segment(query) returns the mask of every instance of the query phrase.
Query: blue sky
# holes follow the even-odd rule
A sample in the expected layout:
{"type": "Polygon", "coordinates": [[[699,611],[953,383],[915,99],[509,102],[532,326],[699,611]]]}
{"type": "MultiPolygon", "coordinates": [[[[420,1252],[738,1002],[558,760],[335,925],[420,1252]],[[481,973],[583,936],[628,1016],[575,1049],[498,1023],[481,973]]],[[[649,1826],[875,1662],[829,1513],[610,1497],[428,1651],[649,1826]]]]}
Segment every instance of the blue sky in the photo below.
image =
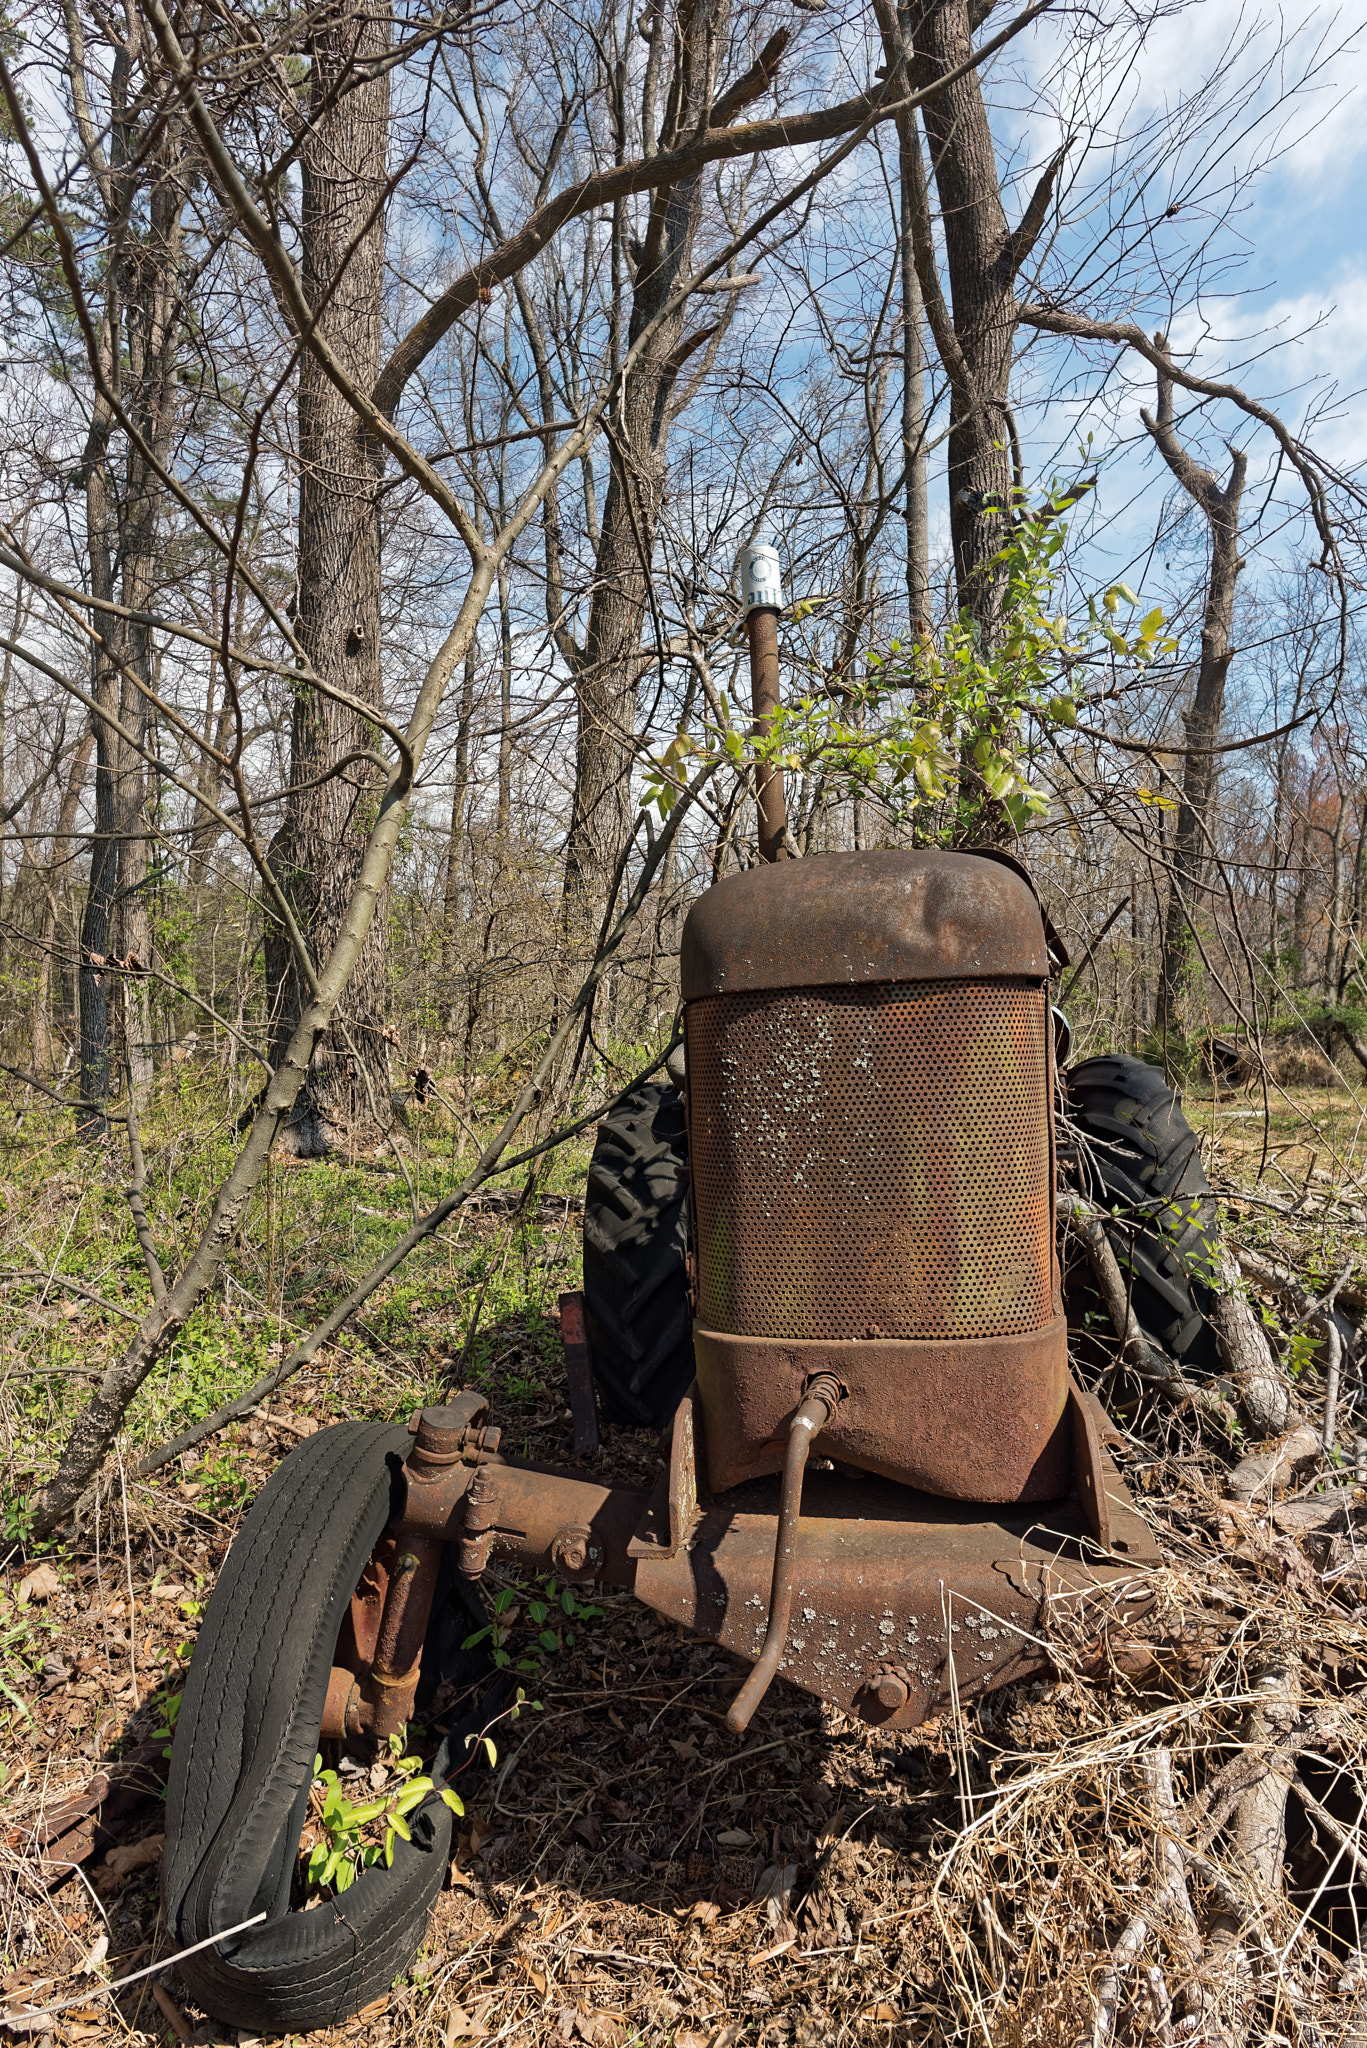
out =
{"type": "MultiPolygon", "coordinates": [[[[1186,279],[1173,291],[1173,318],[1164,313],[1161,290],[1126,306],[1126,286],[1111,281],[1094,299],[1099,311],[1168,326],[1174,346],[1201,375],[1230,378],[1298,428],[1317,410],[1310,437],[1317,452],[1346,469],[1367,461],[1367,95],[1367,3],[1313,10],[1294,19],[1221,0],[1199,0],[1153,25],[1119,82],[1101,66],[1090,88],[1093,104],[1112,91],[1119,97],[1114,124],[1132,132],[1146,119],[1170,128],[1202,81],[1221,71],[1229,118],[1199,131],[1176,158],[1175,189],[1186,191],[1208,179],[1211,205],[1186,205],[1175,222],[1162,222],[1163,180],[1156,177],[1149,208],[1161,221],[1131,274],[1152,284],[1157,254],[1177,268],[1206,237],[1209,285],[1198,293],[1186,279]]],[[[1097,449],[1109,456],[1097,512],[1111,524],[1105,550],[1117,568],[1141,560],[1170,479],[1145,442],[1138,409],[1155,403],[1151,372],[1133,359],[1110,379],[1110,404],[1054,404],[1031,418],[1027,443],[1037,476],[1089,426],[1097,449]]],[[[988,87],[1003,144],[1034,165],[1053,147],[1067,117],[1048,87],[1073,33],[1073,18],[1064,14],[1033,31],[1019,58],[988,87]]],[[[1250,452],[1249,507],[1272,472],[1273,444],[1230,407],[1215,406],[1189,423],[1188,436],[1218,469],[1228,466],[1221,438],[1233,437],[1250,452]]],[[[1286,534],[1270,535],[1249,565],[1251,577],[1285,559],[1286,534]]]]}

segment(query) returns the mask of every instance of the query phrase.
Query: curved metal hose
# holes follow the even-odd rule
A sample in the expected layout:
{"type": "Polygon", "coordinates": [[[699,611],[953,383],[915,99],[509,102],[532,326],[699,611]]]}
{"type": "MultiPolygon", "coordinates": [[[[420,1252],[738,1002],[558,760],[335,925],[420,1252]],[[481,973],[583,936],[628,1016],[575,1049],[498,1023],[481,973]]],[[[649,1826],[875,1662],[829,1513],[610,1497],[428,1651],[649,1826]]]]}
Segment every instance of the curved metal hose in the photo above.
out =
{"type": "Polygon", "coordinates": [[[766,1693],[778,1669],[788,1634],[792,1604],[796,1541],[804,1472],[812,1442],[841,1398],[841,1386],[833,1374],[820,1374],[814,1379],[791,1422],[782,1485],[766,1635],[762,1652],[727,1714],[726,1725],[733,1733],[743,1733],[766,1693]]]}

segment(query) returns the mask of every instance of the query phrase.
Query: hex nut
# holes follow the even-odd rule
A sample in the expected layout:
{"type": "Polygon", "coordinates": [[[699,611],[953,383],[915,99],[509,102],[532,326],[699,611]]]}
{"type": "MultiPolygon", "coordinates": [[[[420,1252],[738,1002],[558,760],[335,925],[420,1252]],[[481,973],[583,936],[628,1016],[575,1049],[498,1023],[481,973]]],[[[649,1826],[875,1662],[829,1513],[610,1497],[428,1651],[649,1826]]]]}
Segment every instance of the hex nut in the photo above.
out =
{"type": "Polygon", "coordinates": [[[889,1712],[896,1712],[906,1705],[909,1695],[909,1687],[905,1677],[895,1670],[885,1668],[877,1676],[875,1684],[876,1697],[880,1705],[889,1712]]]}
{"type": "Polygon", "coordinates": [[[582,1526],[571,1525],[559,1531],[553,1539],[550,1550],[551,1561],[558,1567],[570,1573],[578,1573],[582,1571],[589,1558],[590,1531],[582,1526]]]}

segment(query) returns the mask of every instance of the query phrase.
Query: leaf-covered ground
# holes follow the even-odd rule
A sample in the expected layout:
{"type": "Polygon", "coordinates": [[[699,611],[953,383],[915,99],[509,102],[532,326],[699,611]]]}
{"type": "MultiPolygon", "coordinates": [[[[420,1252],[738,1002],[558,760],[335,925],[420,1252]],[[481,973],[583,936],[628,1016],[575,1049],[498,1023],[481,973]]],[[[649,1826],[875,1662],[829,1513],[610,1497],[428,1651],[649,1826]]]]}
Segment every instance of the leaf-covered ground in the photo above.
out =
{"type": "MultiPolygon", "coordinates": [[[[326,2039],[373,2043],[722,2044],[1346,2041],[1367,2030],[1358,1926],[1367,1923],[1367,1838],[1358,1839],[1367,1769],[1367,1531],[1353,1464],[1361,1369],[1349,1360],[1343,1471],[1305,1471],[1275,1498],[1240,1506],[1223,1497],[1226,1468],[1246,1446],[1115,1381],[1127,1479],[1166,1551],[1149,1619],[1129,1634],[1053,1640],[1054,1669],[961,1717],[887,1739],[779,1682],[743,1739],[722,1725],[740,1667],[616,1594],[526,1684],[542,1710],[496,1728],[497,1765],[466,1772],[456,1851],[422,1954],[390,1996],[326,2039]],[[1236,1834],[1250,1770],[1280,1789],[1288,1843],[1274,1888],[1251,1883],[1236,1834]]],[[[510,1452],[567,1457],[555,1295],[577,1279],[576,1216],[547,1204],[522,1220],[476,1215],[405,1268],[353,1333],[252,1415],[144,1481],[128,1475],[139,1453],[249,1383],[411,1214],[402,1177],[377,1162],[277,1170],[225,1289],[142,1399],[123,1449],[126,1472],[96,1520],[47,1548],[26,1547],[25,1502],[55,1454],[81,1385],[146,1298],[115,1159],[82,1159],[54,1129],[45,1158],[32,1133],[9,1151],[0,1232],[5,1273],[61,1274],[105,1305],[28,1280],[0,1296],[7,1537],[0,1555],[0,1996],[9,2011],[70,1997],[81,2003],[14,2036],[39,2042],[239,2038],[190,2002],[173,1971],[108,2000],[96,1988],[158,1954],[161,1735],[217,1571],[250,1500],[300,1436],[342,1416],[398,1417],[455,1384],[485,1386],[510,1452]],[[81,1867],[51,1887],[39,1863],[44,1824],[100,1771],[117,1783],[123,1767],[132,1791],[81,1867]]],[[[1252,1186],[1263,1148],[1247,1100],[1190,1106],[1218,1139],[1211,1178],[1245,1193],[1225,1211],[1232,1236],[1287,1259],[1319,1293],[1365,1248],[1351,1104],[1319,1093],[1277,1113],[1274,1171],[1252,1186]]],[[[217,1139],[151,1143],[153,1232],[184,1244],[211,1188],[217,1139]]],[[[1268,1326],[1310,1416],[1322,1399],[1321,1364],[1284,1301],[1266,1298],[1268,1326]]],[[[640,1481],[656,1468],[652,1439],[611,1431],[595,1469],[640,1481]]],[[[418,1168],[424,1200],[448,1185],[456,1165],[437,1144],[418,1168]]],[[[522,1591],[510,1648],[535,1633],[522,1591]]],[[[556,1169],[569,1190],[582,1157],[556,1169]]]]}

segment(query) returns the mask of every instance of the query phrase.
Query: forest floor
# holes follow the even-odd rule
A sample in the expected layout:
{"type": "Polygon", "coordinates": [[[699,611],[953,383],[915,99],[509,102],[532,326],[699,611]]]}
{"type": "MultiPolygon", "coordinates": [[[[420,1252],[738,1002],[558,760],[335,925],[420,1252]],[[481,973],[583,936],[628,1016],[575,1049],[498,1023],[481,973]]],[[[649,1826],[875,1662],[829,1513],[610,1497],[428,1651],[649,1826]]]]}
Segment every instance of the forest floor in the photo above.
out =
{"type": "MultiPolygon", "coordinates": [[[[1147,1618],[1122,1641],[1053,1640],[1051,1672],[907,1735],[881,1735],[778,1681],[743,1739],[723,1727],[740,1666],[618,1595],[545,1658],[527,1688],[542,1709],[498,1730],[498,1765],[471,1768],[451,1868],[418,1960],[387,1998],[315,2042],[452,2048],[463,2041],[711,2048],[880,2043],[1367,2042],[1367,1970],[1359,1960],[1359,1916],[1367,1916],[1367,1829],[1358,1833],[1367,1774],[1367,1493],[1354,1485],[1353,1444],[1367,1429],[1360,1365],[1349,1363],[1341,1428],[1349,1469],[1312,1472],[1255,1510],[1224,1497],[1227,1468],[1248,1446],[1116,1382],[1121,1471],[1164,1550],[1147,1618]],[[1227,1826],[1250,1755],[1280,1775],[1288,1845],[1278,1886],[1251,1895],[1227,1826]]],[[[45,1546],[29,1542],[26,1503],[53,1461],[86,1384],[147,1302],[119,1156],[79,1151],[55,1120],[29,1111],[0,1145],[0,1384],[5,1528],[0,1564],[0,2005],[10,2013],[77,1996],[79,2005],[9,2030],[30,2043],[253,2039],[197,2011],[173,1971],[109,1999],[98,1988],[164,1953],[157,1866],[164,1731],[217,1572],[252,1499],[299,1438],[341,1417],[399,1418],[461,1384],[485,1389],[509,1450],[565,1463],[568,1428],[556,1296],[576,1283],[584,1150],[558,1155],[549,1186],[522,1217],[470,1214],[411,1259],[345,1337],[252,1414],[144,1480],[130,1475],[138,1456],[251,1383],[412,1216],[410,1188],[384,1161],[274,1168],[217,1297],[193,1322],[128,1419],[121,1482],[96,1522],[45,1546]],[[81,1867],[57,1883],[39,1860],[44,1818],[121,1762],[144,1773],[81,1867]]],[[[1320,1295],[1356,1260],[1342,1303],[1367,1271],[1367,1131],[1351,1097],[1317,1087],[1274,1102],[1265,1146],[1261,1105],[1248,1096],[1186,1097],[1233,1240],[1279,1257],[1320,1295]]],[[[179,1082],[148,1121],[149,1220],[168,1268],[194,1239],[231,1141],[179,1082]]],[[[1312,1420],[1323,1397],[1322,1361],[1278,1300],[1264,1299],[1264,1319],[1312,1420]]],[[[653,1438],[610,1429],[591,1469],[641,1480],[658,1465],[653,1438]]],[[[427,1140],[409,1169],[424,1206],[460,1169],[449,1129],[427,1140]]]]}

